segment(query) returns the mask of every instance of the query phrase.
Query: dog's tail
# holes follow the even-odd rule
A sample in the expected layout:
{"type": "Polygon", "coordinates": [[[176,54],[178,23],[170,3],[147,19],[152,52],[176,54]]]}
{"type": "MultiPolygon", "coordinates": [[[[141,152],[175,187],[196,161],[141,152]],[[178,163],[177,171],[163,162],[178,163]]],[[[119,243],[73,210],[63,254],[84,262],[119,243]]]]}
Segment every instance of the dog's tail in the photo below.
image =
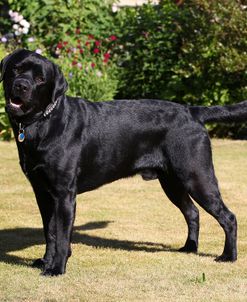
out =
{"type": "Polygon", "coordinates": [[[243,102],[231,105],[219,106],[190,106],[189,109],[193,117],[202,123],[213,122],[247,122],[247,101],[243,101],[243,102]]]}

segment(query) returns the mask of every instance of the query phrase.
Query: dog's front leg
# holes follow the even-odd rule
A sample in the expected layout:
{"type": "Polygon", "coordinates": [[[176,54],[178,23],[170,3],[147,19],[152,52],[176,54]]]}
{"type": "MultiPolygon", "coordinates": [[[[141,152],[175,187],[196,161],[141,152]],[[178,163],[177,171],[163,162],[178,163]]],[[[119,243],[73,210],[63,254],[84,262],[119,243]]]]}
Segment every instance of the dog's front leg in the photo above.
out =
{"type": "Polygon", "coordinates": [[[43,275],[48,275],[53,276],[65,273],[66,265],[68,258],[71,253],[70,244],[72,231],[75,215],[75,194],[68,192],[62,199],[61,194],[54,198],[54,224],[52,230],[54,226],[55,240],[55,253],[52,262],[45,264],[43,275]]]}
{"type": "Polygon", "coordinates": [[[43,190],[39,187],[33,186],[38,206],[42,217],[44,234],[46,242],[46,249],[44,257],[38,259],[34,261],[33,266],[34,267],[45,269],[47,267],[51,267],[56,250],[56,231],[54,202],[52,197],[50,193],[43,190]]]}

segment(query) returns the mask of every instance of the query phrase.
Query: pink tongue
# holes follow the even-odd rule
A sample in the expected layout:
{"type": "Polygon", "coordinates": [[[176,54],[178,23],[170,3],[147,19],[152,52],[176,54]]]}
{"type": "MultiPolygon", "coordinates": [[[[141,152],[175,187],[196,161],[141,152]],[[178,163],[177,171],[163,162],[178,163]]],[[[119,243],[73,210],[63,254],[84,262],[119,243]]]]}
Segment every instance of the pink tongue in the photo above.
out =
{"type": "Polygon", "coordinates": [[[21,100],[16,99],[14,100],[10,100],[10,104],[13,106],[18,108],[22,106],[22,104],[21,100]]]}

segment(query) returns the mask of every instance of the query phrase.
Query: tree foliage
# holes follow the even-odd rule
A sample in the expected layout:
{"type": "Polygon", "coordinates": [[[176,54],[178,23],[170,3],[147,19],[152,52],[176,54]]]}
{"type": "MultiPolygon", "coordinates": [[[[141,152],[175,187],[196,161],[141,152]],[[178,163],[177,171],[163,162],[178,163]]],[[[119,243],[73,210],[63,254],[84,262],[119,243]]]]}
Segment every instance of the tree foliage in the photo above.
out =
{"type": "Polygon", "coordinates": [[[240,1],[234,0],[211,1],[207,0],[186,0],[179,5],[169,0],[163,0],[159,6],[145,5],[133,10],[128,9],[122,13],[121,25],[123,30],[122,37],[124,48],[122,54],[122,63],[124,70],[122,77],[123,86],[120,95],[127,97],[149,97],[166,98],[192,104],[222,104],[236,102],[247,98],[247,11],[240,1]]]}

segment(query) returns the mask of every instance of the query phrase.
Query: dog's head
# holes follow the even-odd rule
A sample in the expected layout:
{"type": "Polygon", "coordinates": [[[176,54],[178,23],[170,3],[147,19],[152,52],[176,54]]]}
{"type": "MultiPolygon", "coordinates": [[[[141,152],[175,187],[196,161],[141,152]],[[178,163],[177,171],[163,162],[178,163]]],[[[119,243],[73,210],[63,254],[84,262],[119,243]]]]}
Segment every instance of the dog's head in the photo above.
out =
{"type": "Polygon", "coordinates": [[[56,65],[37,53],[23,49],[15,51],[3,59],[0,64],[0,73],[1,71],[0,81],[3,81],[4,90],[6,102],[6,111],[14,118],[21,118],[27,116],[31,116],[44,111],[49,104],[56,102],[59,96],[63,95],[67,89],[67,83],[63,75],[57,65],[56,65]]]}

